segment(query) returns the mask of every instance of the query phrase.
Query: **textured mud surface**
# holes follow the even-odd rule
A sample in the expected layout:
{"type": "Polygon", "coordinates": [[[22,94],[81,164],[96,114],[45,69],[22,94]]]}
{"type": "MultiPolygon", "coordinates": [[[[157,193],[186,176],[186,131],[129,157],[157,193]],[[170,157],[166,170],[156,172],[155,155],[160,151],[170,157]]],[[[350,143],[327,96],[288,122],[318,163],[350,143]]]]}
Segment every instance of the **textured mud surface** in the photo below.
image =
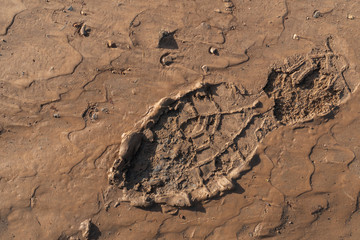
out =
{"type": "Polygon", "coordinates": [[[270,0],[233,0],[229,1],[215,0],[176,1],[162,0],[85,0],[0,0],[0,239],[207,239],[359,239],[360,148],[359,69],[360,62],[359,35],[360,1],[343,0],[270,0]],[[187,196],[188,201],[179,201],[168,196],[187,196]],[[110,186],[108,175],[115,161],[112,182],[110,186]],[[188,119],[187,124],[179,125],[181,119],[188,119]],[[151,205],[146,209],[131,206],[151,205]],[[190,203],[191,207],[173,207],[190,203]],[[246,170],[236,177],[240,169],[246,170]]]}

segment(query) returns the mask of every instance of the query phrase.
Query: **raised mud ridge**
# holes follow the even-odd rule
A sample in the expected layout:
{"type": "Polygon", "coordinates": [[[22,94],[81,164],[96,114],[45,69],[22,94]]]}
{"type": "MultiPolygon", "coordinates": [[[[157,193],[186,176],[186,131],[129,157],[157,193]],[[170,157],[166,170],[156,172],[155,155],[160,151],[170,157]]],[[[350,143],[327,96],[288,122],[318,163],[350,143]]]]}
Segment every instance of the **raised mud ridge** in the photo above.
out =
{"type": "Polygon", "coordinates": [[[310,120],[316,116],[323,116],[340,104],[340,100],[350,93],[342,73],[347,67],[345,60],[331,51],[322,51],[314,49],[309,55],[289,58],[283,66],[272,66],[264,91],[256,95],[248,95],[235,85],[230,83],[206,84],[199,83],[190,90],[179,93],[175,96],[161,99],[133,130],[123,135],[118,157],[109,171],[109,183],[124,189],[123,201],[129,201],[133,206],[148,207],[154,203],[178,207],[190,206],[195,202],[206,200],[234,189],[234,180],[239,178],[243,172],[250,169],[259,143],[263,140],[267,133],[281,124],[290,124],[310,120]]]}

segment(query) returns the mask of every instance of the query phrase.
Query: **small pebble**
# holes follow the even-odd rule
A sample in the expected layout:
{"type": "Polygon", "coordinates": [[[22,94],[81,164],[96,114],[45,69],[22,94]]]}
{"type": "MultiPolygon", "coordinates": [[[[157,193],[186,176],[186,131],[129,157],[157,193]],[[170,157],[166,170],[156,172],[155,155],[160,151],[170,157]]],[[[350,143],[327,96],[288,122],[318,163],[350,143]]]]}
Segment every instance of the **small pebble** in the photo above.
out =
{"type": "Polygon", "coordinates": [[[82,10],[81,9],[80,14],[86,16],[87,14],[82,10]]]}
{"type": "Polygon", "coordinates": [[[299,40],[301,38],[296,34],[294,34],[292,38],[295,40],[299,40]]]}
{"type": "Polygon", "coordinates": [[[321,13],[317,10],[315,10],[313,14],[314,19],[315,18],[317,18],[321,17],[321,13]]]}
{"type": "Polygon", "coordinates": [[[214,12],[220,13],[223,12],[219,9],[214,9],[214,12]]]}
{"type": "Polygon", "coordinates": [[[204,73],[208,73],[209,71],[209,70],[208,66],[204,65],[200,68],[202,69],[204,73]]]}
{"type": "Polygon", "coordinates": [[[116,48],[116,44],[110,40],[108,40],[107,43],[107,47],[110,48],[116,48]]]}
{"type": "Polygon", "coordinates": [[[215,48],[214,47],[210,47],[209,51],[211,54],[218,55],[218,50],[215,48]]]}
{"type": "Polygon", "coordinates": [[[89,238],[92,233],[93,228],[93,224],[91,219],[88,219],[84,221],[80,224],[79,230],[82,231],[82,235],[85,239],[89,239],[89,238]]]}
{"type": "Polygon", "coordinates": [[[234,6],[232,2],[227,2],[224,4],[226,8],[233,8],[234,6]]]}
{"type": "Polygon", "coordinates": [[[71,6],[66,10],[71,11],[73,11],[73,7],[71,6]]]}
{"type": "Polygon", "coordinates": [[[347,15],[347,19],[352,20],[356,18],[353,16],[354,15],[349,14],[347,15]]]}
{"type": "Polygon", "coordinates": [[[86,24],[82,24],[80,31],[79,30],[80,35],[85,36],[87,36],[87,33],[86,24]]]}
{"type": "Polygon", "coordinates": [[[56,113],[52,115],[54,116],[52,117],[56,118],[60,118],[60,114],[56,113]]]}

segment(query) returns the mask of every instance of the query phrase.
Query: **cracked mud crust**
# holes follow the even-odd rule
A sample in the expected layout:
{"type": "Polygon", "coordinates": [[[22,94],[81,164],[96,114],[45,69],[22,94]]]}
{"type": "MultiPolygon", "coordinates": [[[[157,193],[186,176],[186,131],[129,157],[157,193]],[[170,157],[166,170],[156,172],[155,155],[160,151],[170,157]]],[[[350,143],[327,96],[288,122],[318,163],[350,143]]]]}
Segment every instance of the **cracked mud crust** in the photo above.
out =
{"type": "Polygon", "coordinates": [[[275,66],[271,69],[264,92],[254,95],[247,95],[234,84],[229,83],[209,84],[198,84],[188,91],[178,93],[175,97],[161,99],[147,116],[138,123],[134,130],[123,135],[118,157],[109,172],[109,183],[124,189],[122,201],[129,201],[133,206],[148,207],[154,203],[179,207],[191,206],[195,202],[203,201],[222,194],[233,189],[234,185],[233,181],[241,176],[241,173],[251,168],[257,147],[270,130],[277,128],[279,122],[283,124],[292,124],[309,120],[328,113],[350,92],[342,75],[347,66],[343,58],[329,51],[313,50],[309,55],[290,57],[282,67],[275,66]]]}

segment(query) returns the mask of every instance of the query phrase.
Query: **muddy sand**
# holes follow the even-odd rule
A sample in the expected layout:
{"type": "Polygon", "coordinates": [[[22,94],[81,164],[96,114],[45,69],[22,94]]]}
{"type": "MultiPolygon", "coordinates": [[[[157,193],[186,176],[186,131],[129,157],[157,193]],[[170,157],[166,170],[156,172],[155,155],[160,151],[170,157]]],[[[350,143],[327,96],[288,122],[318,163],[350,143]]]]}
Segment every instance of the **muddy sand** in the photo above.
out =
{"type": "Polygon", "coordinates": [[[323,239],[359,239],[360,157],[360,96],[357,90],[359,83],[359,38],[360,2],[344,0],[298,1],[291,0],[131,1],[54,1],[0,0],[0,239],[323,239]]]}

